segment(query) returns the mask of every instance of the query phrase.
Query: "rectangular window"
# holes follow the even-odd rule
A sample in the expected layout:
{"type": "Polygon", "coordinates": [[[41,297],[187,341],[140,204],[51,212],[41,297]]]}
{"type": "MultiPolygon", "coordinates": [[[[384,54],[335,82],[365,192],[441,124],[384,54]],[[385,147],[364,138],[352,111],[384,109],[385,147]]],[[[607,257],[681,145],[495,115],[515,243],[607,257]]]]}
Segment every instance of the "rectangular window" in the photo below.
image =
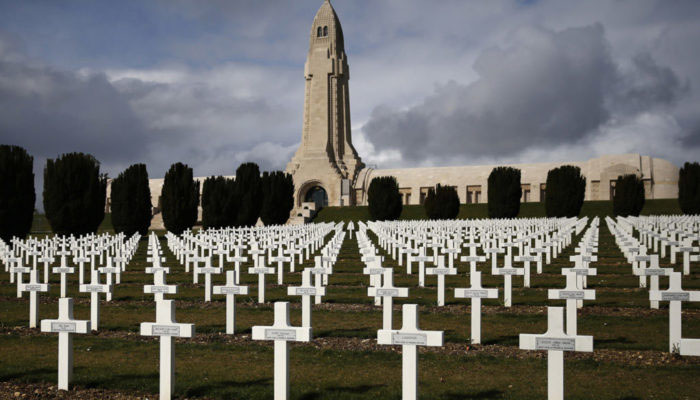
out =
{"type": "Polygon", "coordinates": [[[467,204],[478,204],[481,196],[481,185],[471,185],[467,186],[467,204]]]}
{"type": "Polygon", "coordinates": [[[419,201],[422,206],[425,202],[425,199],[427,196],[429,189],[432,189],[432,187],[421,187],[420,190],[420,194],[419,201]]]}
{"type": "Polygon", "coordinates": [[[545,201],[546,193],[546,185],[547,184],[544,183],[540,184],[540,202],[544,202],[545,201]]]}
{"type": "Polygon", "coordinates": [[[610,199],[608,200],[613,200],[615,195],[615,190],[616,180],[611,180],[610,183],[610,199]]]}
{"type": "Polygon", "coordinates": [[[598,180],[592,180],[591,183],[591,193],[590,200],[600,200],[600,181],[598,180]]]}
{"type": "Polygon", "coordinates": [[[523,184],[521,185],[522,193],[521,202],[525,203],[530,201],[530,184],[523,184]]]}
{"type": "Polygon", "coordinates": [[[412,189],[410,188],[401,188],[400,187],[399,192],[401,194],[402,200],[402,204],[406,205],[410,204],[411,193],[412,189]]]}

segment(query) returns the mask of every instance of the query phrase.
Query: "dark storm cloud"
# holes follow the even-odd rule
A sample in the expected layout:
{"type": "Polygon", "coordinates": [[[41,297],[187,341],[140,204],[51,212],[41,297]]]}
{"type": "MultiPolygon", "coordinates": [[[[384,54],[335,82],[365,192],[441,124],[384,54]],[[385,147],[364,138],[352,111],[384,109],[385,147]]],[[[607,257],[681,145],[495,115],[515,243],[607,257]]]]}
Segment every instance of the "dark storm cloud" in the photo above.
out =
{"type": "Polygon", "coordinates": [[[475,82],[465,85],[451,81],[436,88],[434,93],[420,104],[405,110],[396,110],[386,107],[376,107],[363,130],[369,141],[378,149],[397,149],[405,160],[419,162],[438,158],[511,156],[533,147],[544,149],[564,144],[574,144],[595,134],[596,130],[616,115],[643,112],[658,106],[669,105],[677,100],[685,88],[671,69],[659,65],[647,54],[636,57],[628,68],[619,68],[613,60],[602,24],[566,29],[558,32],[542,28],[523,28],[515,32],[511,47],[486,49],[477,59],[474,68],[479,77],[475,82]]]}
{"type": "Polygon", "coordinates": [[[36,156],[43,158],[53,158],[62,153],[77,151],[91,153],[104,162],[138,158],[143,155],[146,143],[143,127],[124,98],[109,82],[104,74],[91,74],[83,76],[72,72],[62,71],[33,63],[11,48],[4,36],[0,36],[0,142],[23,146],[36,156]]]}

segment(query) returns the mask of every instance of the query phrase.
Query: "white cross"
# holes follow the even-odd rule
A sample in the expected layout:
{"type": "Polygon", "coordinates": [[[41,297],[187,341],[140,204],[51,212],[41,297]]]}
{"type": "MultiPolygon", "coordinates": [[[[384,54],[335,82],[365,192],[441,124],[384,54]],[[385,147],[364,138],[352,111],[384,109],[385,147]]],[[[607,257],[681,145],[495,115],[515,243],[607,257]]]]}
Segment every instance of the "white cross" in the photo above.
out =
{"type": "Polygon", "coordinates": [[[470,274],[476,272],[476,263],[479,262],[485,262],[487,257],[483,256],[470,255],[468,256],[462,256],[460,257],[460,261],[465,262],[469,262],[470,264],[470,274]]]}
{"type": "Polygon", "coordinates": [[[581,289],[576,282],[577,274],[569,269],[565,269],[566,281],[566,285],[564,289],[548,289],[548,299],[566,300],[566,333],[570,335],[577,335],[577,302],[584,300],[595,300],[595,290],[589,289],[581,289]]]}
{"type": "Polygon", "coordinates": [[[471,298],[471,344],[481,344],[481,298],[498,298],[498,288],[483,288],[481,285],[481,272],[475,271],[470,273],[470,288],[455,288],[455,298],[471,298]]]}
{"type": "Polygon", "coordinates": [[[235,294],[248,294],[248,286],[238,286],[235,282],[235,271],[226,271],[226,285],[218,285],[213,287],[213,293],[217,295],[226,295],[226,333],[233,335],[235,332],[235,294]]]}
{"type": "Polygon", "coordinates": [[[284,262],[290,262],[292,258],[284,256],[284,252],[282,246],[278,246],[278,256],[269,258],[270,262],[277,262],[278,278],[278,285],[283,285],[284,267],[284,262]]]}
{"type": "Polygon", "coordinates": [[[112,291],[112,285],[101,284],[99,280],[99,272],[94,269],[91,273],[91,284],[83,284],[79,285],[79,291],[84,293],[89,292],[91,297],[90,303],[91,313],[91,327],[93,331],[97,331],[99,324],[99,314],[100,306],[99,293],[108,293],[112,291]]]}
{"type": "Polygon", "coordinates": [[[424,288],[425,284],[425,262],[431,262],[435,259],[430,256],[426,256],[425,247],[420,247],[419,251],[419,255],[412,257],[412,260],[419,263],[419,286],[424,288]]]}
{"type": "Polygon", "coordinates": [[[457,268],[444,268],[444,257],[440,256],[438,258],[437,267],[433,268],[428,268],[426,272],[429,275],[437,275],[438,286],[437,293],[437,306],[444,306],[445,300],[445,275],[457,275],[457,268]]]}
{"type": "Polygon", "coordinates": [[[593,336],[587,336],[567,335],[563,329],[563,307],[548,307],[548,331],[544,334],[519,334],[519,345],[520,349],[529,350],[548,350],[548,376],[547,380],[549,400],[564,400],[564,361],[563,352],[568,351],[589,352],[593,352],[593,336]]]}
{"type": "Polygon", "coordinates": [[[177,285],[167,285],[165,277],[168,269],[160,267],[153,267],[151,268],[147,268],[147,273],[153,273],[154,283],[153,285],[144,285],[144,293],[149,294],[154,294],[154,298],[156,302],[161,302],[164,298],[164,294],[177,294],[177,285]]]}
{"type": "Polygon", "coordinates": [[[73,261],[79,265],[79,283],[80,285],[84,284],[84,264],[88,262],[90,262],[90,258],[83,256],[78,256],[80,257],[75,257],[74,256],[73,261]]]}
{"type": "Polygon", "coordinates": [[[232,257],[227,256],[227,262],[234,262],[235,268],[234,266],[235,272],[235,282],[236,284],[240,283],[240,264],[248,261],[248,257],[243,257],[239,254],[241,249],[246,247],[241,245],[239,246],[233,246],[235,250],[234,256],[232,257]]]}
{"type": "Polygon", "coordinates": [[[491,269],[491,273],[492,275],[496,274],[498,255],[498,253],[505,253],[505,249],[495,247],[491,247],[483,250],[485,254],[490,254],[491,262],[492,262],[491,269]]]}
{"type": "Polygon", "coordinates": [[[443,331],[432,331],[420,330],[418,322],[418,306],[414,304],[403,304],[403,324],[401,330],[378,330],[377,337],[378,344],[389,345],[402,345],[402,400],[413,400],[417,399],[418,374],[418,361],[417,346],[443,346],[443,331]]]}
{"type": "Polygon", "coordinates": [[[73,353],[72,334],[76,333],[80,333],[84,334],[89,332],[91,327],[90,321],[84,320],[75,320],[73,317],[73,298],[59,298],[59,312],[58,319],[45,319],[41,321],[41,331],[46,332],[59,333],[58,360],[58,386],[59,390],[68,390],[73,373],[73,353]]]}
{"type": "Polygon", "coordinates": [[[274,400],[286,400],[289,396],[289,341],[306,342],[311,340],[311,327],[293,327],[289,321],[289,302],[276,302],[274,309],[274,324],[271,326],[252,326],[252,340],[270,340],[274,341],[274,400]]]}
{"type": "MultiPolygon", "coordinates": [[[[265,274],[275,274],[275,269],[271,267],[267,267],[263,266],[252,267],[248,269],[248,274],[258,274],[258,302],[262,304],[265,302],[265,274]]],[[[262,256],[261,261],[262,263],[262,256]]]]}
{"type": "Polygon", "coordinates": [[[43,268],[44,274],[44,283],[49,283],[49,264],[53,263],[54,259],[54,258],[47,255],[38,259],[38,261],[44,264],[43,268]]]}
{"type": "MultiPolygon", "coordinates": [[[[650,276],[650,291],[659,291],[659,276],[668,276],[673,272],[673,268],[659,268],[659,255],[656,254],[648,256],[651,264],[649,268],[638,268],[632,272],[636,275],[641,275],[650,276]]],[[[659,309],[659,301],[655,300],[650,300],[650,308],[655,309],[659,309]]]]}
{"type": "MultiPolygon", "coordinates": [[[[320,289],[323,285],[322,282],[323,278],[332,273],[332,268],[323,267],[323,258],[319,256],[314,257],[315,263],[315,267],[309,269],[314,277],[314,282],[316,287],[320,289]]],[[[322,296],[317,294],[315,297],[315,304],[320,304],[322,296]]]]}
{"type": "Polygon", "coordinates": [[[681,302],[686,301],[700,301],[700,291],[687,291],[682,289],[681,282],[681,273],[677,272],[671,272],[669,279],[669,289],[662,291],[650,291],[649,296],[650,300],[663,301],[669,301],[669,352],[675,353],[680,351],[680,343],[682,335],[681,328],[682,324],[681,319],[681,302]]]}
{"type": "Polygon", "coordinates": [[[494,275],[504,275],[504,301],[505,307],[511,307],[512,303],[512,275],[524,275],[524,268],[513,268],[511,264],[511,258],[506,255],[505,259],[504,268],[496,268],[494,275]]]}
{"type": "Polygon", "coordinates": [[[140,334],[143,336],[160,336],[160,399],[170,400],[175,383],[174,369],[175,367],[174,346],[173,337],[183,337],[190,338],[194,336],[195,332],[194,324],[182,323],[175,322],[175,304],[174,300],[161,300],[156,303],[156,322],[142,322],[140,325],[140,334]]]}
{"type": "MultiPolygon", "coordinates": [[[[381,284],[381,279],[384,274],[385,268],[382,267],[380,261],[376,260],[368,263],[367,267],[363,269],[363,274],[370,276],[370,287],[378,288],[381,284]]],[[[381,296],[375,296],[375,305],[381,305],[381,296]]]]}
{"type": "Polygon", "coordinates": [[[311,296],[324,296],[326,292],[326,287],[316,287],[311,284],[311,269],[307,268],[302,273],[302,281],[301,286],[291,287],[286,288],[289,296],[302,296],[302,327],[312,327],[311,304],[311,296]]]}
{"type": "Polygon", "coordinates": [[[690,252],[698,252],[700,249],[699,247],[693,247],[691,244],[691,240],[685,240],[683,246],[677,249],[684,254],[683,261],[683,275],[690,275],[690,252]]]}
{"type": "Polygon", "coordinates": [[[368,296],[382,297],[383,301],[383,330],[389,330],[393,329],[392,323],[393,315],[393,297],[408,297],[409,288],[405,288],[395,287],[393,283],[393,268],[383,268],[383,282],[381,287],[368,287],[368,296]]]}
{"type": "Polygon", "coordinates": [[[22,298],[22,292],[20,286],[22,283],[22,274],[29,273],[33,270],[30,267],[19,266],[19,262],[21,262],[21,258],[16,258],[18,266],[11,266],[9,269],[12,278],[16,273],[17,279],[16,277],[17,291],[17,298],[22,298]]]}
{"type": "Polygon", "coordinates": [[[205,274],[205,302],[211,302],[212,286],[211,274],[219,274],[223,271],[221,267],[211,267],[211,258],[208,257],[204,259],[205,265],[204,267],[195,267],[195,274],[205,274]]]}
{"type": "Polygon", "coordinates": [[[523,255],[517,256],[514,257],[514,261],[519,262],[524,262],[524,288],[530,288],[530,262],[536,262],[541,260],[541,255],[535,256],[530,255],[528,246],[525,245],[523,255]]]}
{"type": "MultiPolygon", "coordinates": [[[[60,273],[60,297],[66,297],[66,274],[71,274],[75,272],[75,268],[66,266],[66,257],[62,255],[61,260],[61,265],[58,267],[54,267],[52,270],[53,273],[60,273]]],[[[67,251],[63,253],[68,253],[67,251]]],[[[62,252],[57,252],[60,253],[62,252]]]]}
{"type": "Polygon", "coordinates": [[[45,283],[40,283],[38,279],[38,271],[35,269],[30,271],[30,279],[28,283],[24,283],[18,282],[18,289],[23,292],[25,291],[30,292],[30,304],[29,306],[30,310],[29,327],[36,329],[39,315],[38,292],[48,292],[49,288],[49,285],[45,283]]]}
{"type": "MultiPolygon", "coordinates": [[[[106,284],[112,286],[113,282],[112,281],[112,275],[120,272],[119,268],[113,267],[111,257],[107,257],[107,263],[105,267],[101,267],[97,269],[101,274],[106,274],[106,284]]],[[[106,293],[106,301],[112,301],[113,290],[106,293]]]]}

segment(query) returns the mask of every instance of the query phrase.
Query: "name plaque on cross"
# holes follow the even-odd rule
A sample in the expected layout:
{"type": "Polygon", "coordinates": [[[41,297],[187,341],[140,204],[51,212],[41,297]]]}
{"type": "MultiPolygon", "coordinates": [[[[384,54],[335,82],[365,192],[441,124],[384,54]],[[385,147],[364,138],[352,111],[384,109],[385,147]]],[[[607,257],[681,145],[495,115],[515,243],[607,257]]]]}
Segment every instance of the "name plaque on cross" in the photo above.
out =
{"type": "Polygon", "coordinates": [[[585,297],[585,292],[581,291],[559,291],[559,299],[570,299],[583,300],[585,297]]]}
{"type": "Polygon", "coordinates": [[[399,295],[399,290],[397,289],[382,289],[378,288],[377,290],[376,288],[376,296],[380,297],[383,296],[389,296],[398,297],[399,295]]]}
{"type": "Polygon", "coordinates": [[[369,275],[382,275],[384,270],[384,268],[367,268],[367,271],[369,275]]]}
{"type": "Polygon", "coordinates": [[[54,273],[73,273],[73,268],[71,267],[54,267],[53,270],[54,273]]]}
{"type": "Polygon", "coordinates": [[[665,269],[657,268],[648,268],[644,270],[644,273],[647,275],[651,275],[662,276],[666,275],[666,271],[665,269]]]}
{"type": "Polygon", "coordinates": [[[65,322],[51,322],[51,332],[76,332],[76,325],[75,323],[65,322]]]}
{"type": "Polygon", "coordinates": [[[462,292],[463,297],[468,298],[487,298],[488,296],[488,291],[486,290],[474,289],[463,289],[462,292]]]}
{"type": "Polygon", "coordinates": [[[433,268],[432,271],[433,274],[438,275],[449,275],[452,270],[453,272],[453,269],[447,268],[433,268]]]}
{"type": "Polygon", "coordinates": [[[309,288],[295,287],[297,288],[292,288],[294,292],[295,295],[315,295],[318,293],[317,292],[316,288],[309,288]]]}
{"type": "Polygon", "coordinates": [[[514,275],[518,274],[518,269],[514,268],[499,268],[498,270],[499,274],[504,274],[502,275],[508,274],[510,274],[514,275]]]}
{"type": "Polygon", "coordinates": [[[153,325],[152,330],[152,335],[157,336],[180,336],[180,327],[178,326],[156,325],[153,325]]]}
{"type": "Polygon", "coordinates": [[[42,289],[42,285],[40,284],[26,284],[25,286],[25,290],[23,291],[41,291],[42,289]]]}
{"type": "Polygon", "coordinates": [[[571,351],[575,351],[575,339],[562,338],[558,338],[536,337],[535,350],[550,350],[571,351]]]}
{"type": "Polygon", "coordinates": [[[427,345],[427,335],[418,333],[392,333],[392,344],[399,345],[420,345],[424,346],[427,345]]]}
{"type": "Polygon", "coordinates": [[[98,292],[96,293],[106,292],[107,290],[107,288],[103,285],[85,285],[84,287],[84,291],[87,292],[98,292]]]}
{"type": "Polygon", "coordinates": [[[162,286],[152,285],[148,285],[151,293],[168,293],[170,287],[168,286],[162,286]]]}
{"type": "Polygon", "coordinates": [[[292,341],[296,341],[296,331],[292,329],[265,329],[265,340],[279,340],[292,341]]]}
{"type": "Polygon", "coordinates": [[[222,286],[220,289],[220,294],[242,294],[241,291],[242,288],[240,287],[230,287],[222,286]]]}
{"type": "Polygon", "coordinates": [[[661,300],[664,301],[689,301],[690,296],[690,293],[686,292],[661,292],[661,300]]]}

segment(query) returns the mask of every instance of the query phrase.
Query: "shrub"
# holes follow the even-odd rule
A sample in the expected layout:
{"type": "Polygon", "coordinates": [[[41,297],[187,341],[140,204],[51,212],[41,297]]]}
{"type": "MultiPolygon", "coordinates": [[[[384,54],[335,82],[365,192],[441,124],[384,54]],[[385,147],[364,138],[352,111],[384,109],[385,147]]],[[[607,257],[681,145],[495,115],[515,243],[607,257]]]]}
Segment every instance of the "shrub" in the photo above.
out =
{"type": "Polygon", "coordinates": [[[638,216],[643,208],[645,201],[645,192],[642,180],[634,174],[631,174],[618,177],[615,187],[615,191],[613,199],[613,213],[617,216],[638,216]]]}
{"type": "Polygon", "coordinates": [[[134,164],[129,167],[111,182],[111,204],[112,222],[115,232],[124,232],[128,238],[137,232],[142,235],[146,235],[151,222],[152,214],[151,196],[147,170],[145,164],[134,164]]]}
{"type": "Polygon", "coordinates": [[[368,205],[370,216],[373,220],[382,221],[395,220],[399,218],[403,207],[399,190],[398,184],[395,177],[391,176],[373,178],[368,189],[368,205]]]}
{"type": "Polygon", "coordinates": [[[430,188],[424,204],[426,214],[429,219],[455,219],[459,212],[459,198],[456,189],[451,186],[443,186],[439,184],[434,189],[430,188]]]}
{"type": "Polygon", "coordinates": [[[6,145],[0,145],[0,239],[8,242],[14,237],[24,239],[31,230],[36,196],[34,184],[33,159],[22,147],[6,145]]]}
{"type": "Polygon", "coordinates": [[[163,221],[166,229],[175,234],[180,234],[186,230],[191,228],[195,225],[198,216],[199,194],[199,182],[194,181],[192,169],[185,165],[179,162],[172,165],[165,175],[162,191],[161,198],[163,221]]]}
{"type": "Polygon", "coordinates": [[[49,222],[54,233],[65,235],[71,234],[80,235],[96,232],[104,217],[105,207],[107,176],[100,173],[100,164],[93,156],[81,153],[71,153],[63,155],[56,160],[48,159],[44,172],[44,185],[43,200],[46,217],[49,222]]]}
{"type": "Polygon", "coordinates": [[[263,203],[263,196],[260,173],[258,165],[254,163],[244,163],[238,167],[236,171],[235,200],[238,207],[236,222],[236,226],[253,226],[257,223],[263,203]]]}
{"type": "Polygon", "coordinates": [[[586,181],[584,176],[582,176],[580,168],[575,166],[566,165],[551,170],[548,172],[546,184],[545,203],[545,208],[547,217],[575,217],[579,215],[585,196],[586,181]]]}
{"type": "Polygon", "coordinates": [[[678,199],[680,207],[684,214],[692,215],[696,215],[700,214],[700,164],[697,162],[692,163],[686,162],[679,172],[679,184],[678,182],[679,195],[678,199]]]}
{"type": "Polygon", "coordinates": [[[515,218],[519,214],[520,204],[520,199],[522,195],[521,180],[521,171],[511,167],[496,167],[491,172],[488,179],[488,210],[490,218],[515,218]]]}
{"type": "Polygon", "coordinates": [[[292,176],[281,171],[275,171],[273,172],[265,172],[262,177],[263,202],[260,214],[260,218],[265,225],[281,225],[286,223],[294,206],[294,184],[292,176]]]}
{"type": "Polygon", "coordinates": [[[202,191],[202,224],[204,228],[220,228],[234,226],[235,220],[235,214],[232,218],[232,210],[236,209],[230,205],[233,201],[233,190],[236,182],[232,179],[228,179],[221,176],[215,177],[212,176],[204,181],[202,191]]]}

